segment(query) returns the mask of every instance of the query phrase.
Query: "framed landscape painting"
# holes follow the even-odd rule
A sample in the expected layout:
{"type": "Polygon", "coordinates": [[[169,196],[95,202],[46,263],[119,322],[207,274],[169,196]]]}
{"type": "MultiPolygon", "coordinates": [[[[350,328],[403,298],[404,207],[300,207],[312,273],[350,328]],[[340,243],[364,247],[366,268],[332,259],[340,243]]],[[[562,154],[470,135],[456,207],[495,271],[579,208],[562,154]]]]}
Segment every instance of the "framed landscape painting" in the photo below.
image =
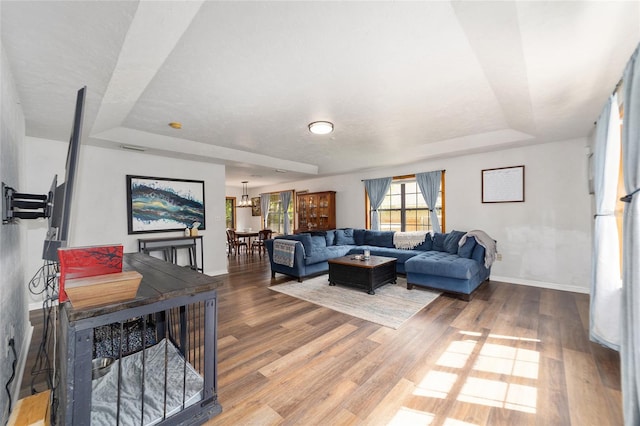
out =
{"type": "Polygon", "coordinates": [[[199,230],[205,230],[205,214],[204,181],[127,175],[127,199],[128,221],[128,234],[177,231],[192,227],[197,221],[199,230]]]}
{"type": "Polygon", "coordinates": [[[255,198],[251,198],[252,216],[261,216],[261,210],[260,197],[253,197],[255,198]]]}

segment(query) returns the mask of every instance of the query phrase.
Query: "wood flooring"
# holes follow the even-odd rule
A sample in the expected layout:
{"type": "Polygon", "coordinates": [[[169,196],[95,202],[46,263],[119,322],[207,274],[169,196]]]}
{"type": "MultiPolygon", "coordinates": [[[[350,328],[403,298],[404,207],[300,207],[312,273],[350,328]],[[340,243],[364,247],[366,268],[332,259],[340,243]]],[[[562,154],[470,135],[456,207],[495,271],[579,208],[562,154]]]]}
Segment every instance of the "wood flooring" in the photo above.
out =
{"type": "MultiPolygon", "coordinates": [[[[218,339],[218,396],[224,411],[207,425],[443,425],[448,426],[493,425],[566,425],[585,426],[622,425],[619,355],[588,340],[588,295],[490,281],[468,302],[442,295],[397,330],[391,329],[305,302],[268,289],[291,279],[280,274],[272,281],[267,259],[249,255],[229,256],[229,274],[221,277],[225,285],[219,289],[218,339]]],[[[37,342],[37,315],[32,315],[35,327],[33,347],[37,342]]],[[[28,390],[28,363],[22,390],[28,390]]]]}

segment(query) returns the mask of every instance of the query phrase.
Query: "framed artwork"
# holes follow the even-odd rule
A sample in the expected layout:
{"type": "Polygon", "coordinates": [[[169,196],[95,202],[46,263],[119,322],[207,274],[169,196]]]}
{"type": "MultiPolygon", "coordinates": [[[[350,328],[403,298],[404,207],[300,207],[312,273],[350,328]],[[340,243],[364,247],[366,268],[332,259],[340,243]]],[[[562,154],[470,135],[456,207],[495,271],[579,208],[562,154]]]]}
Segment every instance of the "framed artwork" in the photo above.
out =
{"type": "Polygon", "coordinates": [[[128,234],[176,231],[180,231],[192,227],[195,222],[199,223],[197,230],[205,230],[205,214],[204,181],[127,175],[127,196],[128,234]]]}
{"type": "Polygon", "coordinates": [[[525,165],[519,166],[507,167],[482,170],[482,203],[524,202],[524,175],[525,165]]]}
{"type": "Polygon", "coordinates": [[[252,216],[261,216],[261,206],[260,197],[253,197],[252,199],[251,197],[252,216]]]}

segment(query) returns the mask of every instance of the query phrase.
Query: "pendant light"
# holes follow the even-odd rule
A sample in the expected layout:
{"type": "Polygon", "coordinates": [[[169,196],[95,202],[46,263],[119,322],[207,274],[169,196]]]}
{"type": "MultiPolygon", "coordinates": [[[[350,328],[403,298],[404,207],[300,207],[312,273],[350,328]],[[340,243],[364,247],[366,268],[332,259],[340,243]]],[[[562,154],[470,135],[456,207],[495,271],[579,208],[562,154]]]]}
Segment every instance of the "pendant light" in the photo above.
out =
{"type": "Polygon", "coordinates": [[[241,199],[237,207],[251,207],[251,202],[249,198],[247,187],[247,185],[248,181],[242,181],[243,187],[243,193],[241,197],[241,199]]]}

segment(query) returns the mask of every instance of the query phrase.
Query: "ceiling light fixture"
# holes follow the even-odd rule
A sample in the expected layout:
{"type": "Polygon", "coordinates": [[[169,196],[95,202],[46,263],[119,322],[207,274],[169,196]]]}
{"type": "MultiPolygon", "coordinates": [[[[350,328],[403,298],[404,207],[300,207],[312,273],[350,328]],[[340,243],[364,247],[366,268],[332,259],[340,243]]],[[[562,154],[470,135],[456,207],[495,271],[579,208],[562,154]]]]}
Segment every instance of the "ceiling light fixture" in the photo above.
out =
{"type": "Polygon", "coordinates": [[[315,121],[317,122],[313,122],[308,125],[309,131],[314,134],[322,135],[331,133],[333,130],[333,123],[326,121],[315,121]]]}
{"type": "Polygon", "coordinates": [[[243,194],[242,194],[240,202],[238,203],[237,207],[251,207],[251,202],[249,198],[247,187],[247,185],[248,181],[242,181],[243,187],[243,194]]]}
{"type": "Polygon", "coordinates": [[[182,124],[179,122],[171,122],[168,124],[171,128],[176,129],[180,129],[182,128],[182,124]]]}

